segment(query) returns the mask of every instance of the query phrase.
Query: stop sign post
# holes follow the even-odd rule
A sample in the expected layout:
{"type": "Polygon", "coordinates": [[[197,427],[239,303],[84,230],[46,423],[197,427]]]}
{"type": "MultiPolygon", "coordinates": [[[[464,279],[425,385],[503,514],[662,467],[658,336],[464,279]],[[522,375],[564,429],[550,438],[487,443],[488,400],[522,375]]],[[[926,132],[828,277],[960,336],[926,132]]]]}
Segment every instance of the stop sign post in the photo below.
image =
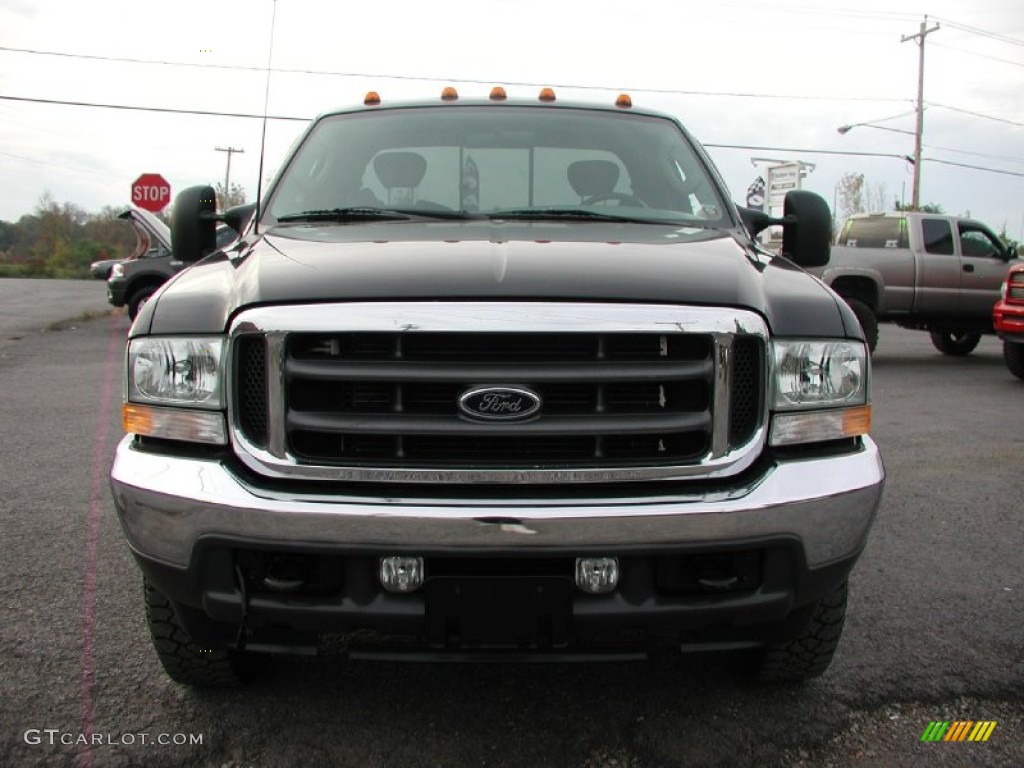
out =
{"type": "Polygon", "coordinates": [[[171,185],[159,174],[147,173],[141,175],[131,186],[132,203],[139,207],[150,212],[157,213],[164,209],[171,201],[171,185]]]}

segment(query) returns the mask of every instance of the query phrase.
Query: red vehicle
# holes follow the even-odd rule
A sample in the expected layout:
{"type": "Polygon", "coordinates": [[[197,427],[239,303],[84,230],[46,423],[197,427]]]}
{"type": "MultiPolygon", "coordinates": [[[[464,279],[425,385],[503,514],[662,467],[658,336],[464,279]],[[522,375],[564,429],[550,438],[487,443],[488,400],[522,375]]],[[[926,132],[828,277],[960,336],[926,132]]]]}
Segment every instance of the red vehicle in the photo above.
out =
{"type": "Polygon", "coordinates": [[[1019,378],[1024,379],[1024,265],[1017,265],[1010,270],[1002,288],[1002,298],[993,308],[993,324],[1004,345],[1004,359],[1009,370],[1019,378]]]}

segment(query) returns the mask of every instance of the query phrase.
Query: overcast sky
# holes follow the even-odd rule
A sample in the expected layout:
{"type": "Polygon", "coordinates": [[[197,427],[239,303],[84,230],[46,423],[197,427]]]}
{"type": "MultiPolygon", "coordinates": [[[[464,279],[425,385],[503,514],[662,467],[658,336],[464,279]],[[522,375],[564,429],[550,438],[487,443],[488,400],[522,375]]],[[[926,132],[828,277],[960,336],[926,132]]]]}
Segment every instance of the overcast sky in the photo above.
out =
{"type": "MultiPolygon", "coordinates": [[[[838,179],[846,172],[864,173],[873,192],[887,201],[911,197],[912,166],[899,157],[913,153],[913,116],[919,47],[900,38],[917,33],[925,13],[941,29],[927,36],[922,201],[941,204],[950,213],[967,213],[1024,240],[1024,4],[1019,0],[813,0],[615,1],[457,0],[375,3],[334,0],[277,0],[268,113],[306,119],[330,108],[358,103],[367,89],[379,90],[383,99],[435,98],[450,83],[466,96],[485,96],[492,84],[504,84],[512,97],[533,98],[541,85],[554,85],[560,98],[609,102],[626,89],[636,103],[674,113],[707,145],[751,145],[765,149],[709,148],[739,203],[758,172],[751,158],[802,160],[816,165],[803,184],[833,203],[838,179]],[[836,127],[899,116],[876,127],[860,126],[841,136],[836,127]],[[793,151],[799,149],[894,155],[886,158],[793,151]],[[970,169],[947,163],[980,166],[1004,173],[970,169]]],[[[0,97],[262,115],[273,0],[179,0],[173,3],[109,0],[0,0],[0,97]]],[[[224,181],[226,155],[214,147],[242,148],[232,159],[231,178],[255,197],[260,155],[261,120],[46,104],[0,98],[0,221],[31,213],[43,192],[91,211],[129,204],[131,182],[143,172],[162,173],[176,192],[194,184],[224,181]]],[[[278,119],[268,121],[264,178],[272,174],[305,123],[278,119]]]]}

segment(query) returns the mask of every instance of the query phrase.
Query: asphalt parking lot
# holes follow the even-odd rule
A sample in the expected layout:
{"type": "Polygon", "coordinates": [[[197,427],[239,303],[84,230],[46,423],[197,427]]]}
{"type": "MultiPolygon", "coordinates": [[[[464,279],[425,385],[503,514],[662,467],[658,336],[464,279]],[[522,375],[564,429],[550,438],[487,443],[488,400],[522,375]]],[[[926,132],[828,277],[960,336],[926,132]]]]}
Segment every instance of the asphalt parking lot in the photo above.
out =
{"type": "Polygon", "coordinates": [[[3,538],[0,645],[0,766],[500,766],[547,767],[1024,765],[1024,506],[1020,498],[1024,445],[1024,385],[1005,369],[997,340],[987,337],[969,358],[950,358],[933,351],[926,334],[884,326],[874,361],[874,435],[884,453],[889,479],[876,527],[852,580],[846,631],[832,667],[822,679],[801,687],[757,687],[743,681],[736,657],[727,654],[611,664],[491,665],[408,664],[348,661],[340,655],[273,660],[257,683],[238,691],[194,692],[170,682],[159,668],[145,625],[139,575],[122,538],[105,482],[114,446],[120,437],[120,367],[128,318],[105,312],[101,282],[35,285],[38,281],[0,281],[1,507],[3,538]],[[921,743],[924,728],[935,721],[996,721],[986,743],[921,743]]]}

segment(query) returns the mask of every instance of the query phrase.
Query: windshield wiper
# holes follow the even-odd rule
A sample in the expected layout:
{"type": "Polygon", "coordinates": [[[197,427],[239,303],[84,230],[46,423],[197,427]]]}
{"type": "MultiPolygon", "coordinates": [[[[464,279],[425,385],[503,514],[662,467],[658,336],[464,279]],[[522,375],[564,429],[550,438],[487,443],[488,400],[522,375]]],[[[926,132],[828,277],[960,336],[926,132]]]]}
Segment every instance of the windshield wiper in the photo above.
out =
{"type": "Polygon", "coordinates": [[[559,208],[525,208],[494,211],[487,213],[489,219],[547,220],[569,219],[574,220],[606,221],[636,223],[679,223],[658,219],[652,219],[602,212],[591,209],[559,208]]]}
{"type": "Polygon", "coordinates": [[[279,216],[276,220],[283,223],[301,221],[336,221],[340,222],[351,221],[382,220],[404,220],[410,218],[406,214],[398,211],[369,207],[348,207],[344,208],[311,210],[279,216]]]}
{"type": "Polygon", "coordinates": [[[412,217],[419,217],[446,220],[470,220],[483,218],[478,214],[462,210],[434,209],[412,208],[404,208],[402,209],[393,209],[393,212],[400,213],[412,217]]]}
{"type": "Polygon", "coordinates": [[[339,222],[356,221],[388,221],[407,220],[413,218],[425,218],[445,220],[465,220],[478,218],[480,216],[463,211],[421,209],[417,208],[399,209],[387,209],[366,206],[313,210],[279,216],[277,220],[282,223],[301,221],[313,222],[320,221],[335,221],[339,222]]]}

